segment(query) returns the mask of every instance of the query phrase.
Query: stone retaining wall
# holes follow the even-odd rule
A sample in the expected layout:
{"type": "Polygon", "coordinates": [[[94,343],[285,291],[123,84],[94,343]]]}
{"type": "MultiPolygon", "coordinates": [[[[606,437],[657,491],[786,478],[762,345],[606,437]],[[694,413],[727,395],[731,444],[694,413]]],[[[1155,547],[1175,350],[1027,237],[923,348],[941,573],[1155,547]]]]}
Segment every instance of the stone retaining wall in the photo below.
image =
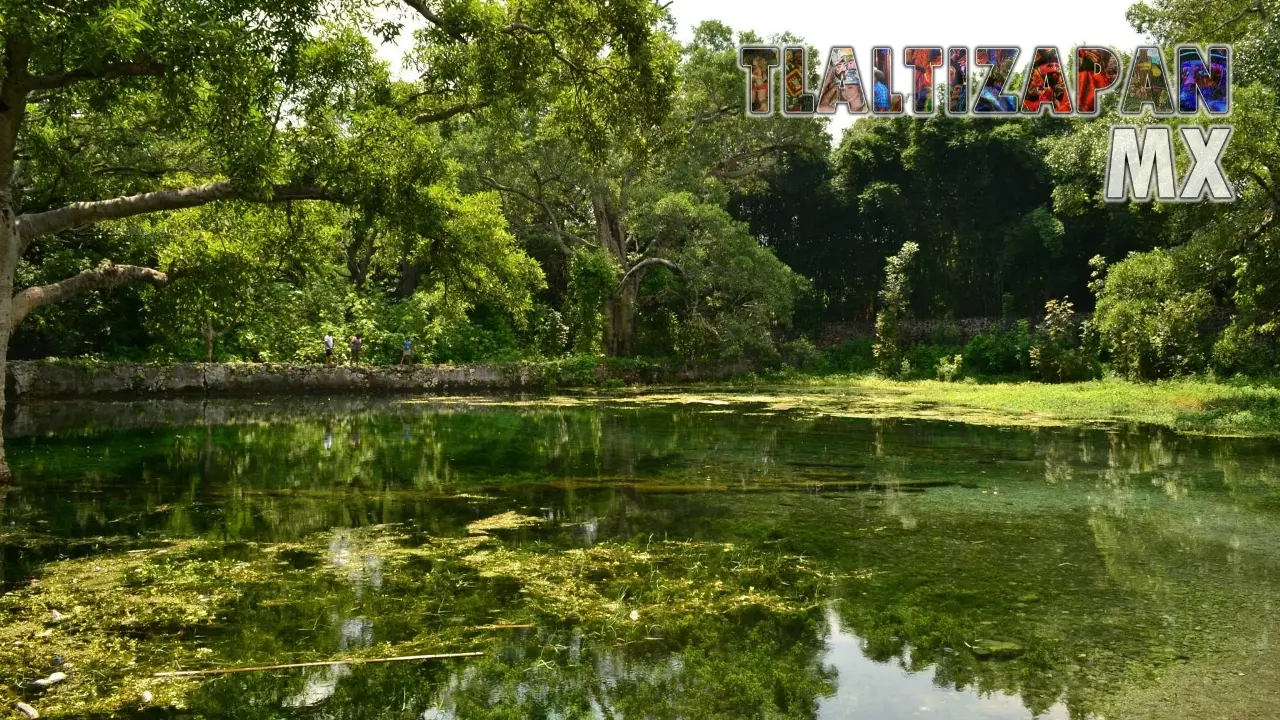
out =
{"type": "Polygon", "coordinates": [[[132,363],[88,363],[61,361],[15,361],[8,363],[6,393],[10,401],[63,398],[133,398],[157,395],[225,396],[324,394],[462,394],[538,392],[551,389],[603,384],[610,381],[632,384],[672,383],[723,379],[749,372],[746,365],[708,368],[660,367],[652,364],[602,361],[584,366],[580,362],[512,363],[457,365],[369,366],[335,366],[258,363],[199,363],[168,365],[132,363]]]}
{"type": "Polygon", "coordinates": [[[123,397],[155,394],[242,395],[306,393],[420,393],[518,391],[536,389],[537,372],[532,364],[489,365],[353,366],[330,367],[305,365],[237,363],[182,364],[165,366],[130,363],[99,364],[32,361],[17,361],[8,363],[7,393],[10,399],[86,397],[123,397]]]}
{"type": "MultiPolygon", "coordinates": [[[[990,332],[1001,325],[1000,318],[979,317],[950,320],[919,320],[911,319],[903,321],[900,330],[900,337],[904,345],[911,346],[932,342],[936,336],[947,335],[949,340],[961,345],[965,344],[976,335],[990,332]]],[[[848,322],[831,323],[823,327],[817,345],[824,348],[837,346],[849,340],[875,337],[875,326],[873,321],[852,321],[848,322]]]]}

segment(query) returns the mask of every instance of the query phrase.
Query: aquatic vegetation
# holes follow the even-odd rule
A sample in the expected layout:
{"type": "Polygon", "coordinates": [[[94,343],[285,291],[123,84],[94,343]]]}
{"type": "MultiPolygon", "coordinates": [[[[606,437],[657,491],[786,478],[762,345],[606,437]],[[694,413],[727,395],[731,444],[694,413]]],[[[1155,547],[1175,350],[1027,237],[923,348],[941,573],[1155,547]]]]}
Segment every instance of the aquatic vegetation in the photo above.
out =
{"type": "MultiPolygon", "coordinates": [[[[1269,440],[1195,438],[1147,427],[1062,428],[946,423],[906,417],[843,418],[866,410],[858,391],[792,394],[711,392],[601,397],[554,406],[392,404],[328,418],[46,437],[37,433],[13,446],[19,481],[0,505],[0,566],[5,584],[0,610],[0,703],[29,702],[47,717],[166,715],[261,718],[322,714],[485,717],[586,716],[604,708],[618,717],[809,717],[845,684],[846,652],[907,677],[918,674],[948,695],[992,692],[1029,710],[1086,718],[1153,717],[1159,692],[1215,694],[1206,677],[1225,668],[1266,679],[1274,578],[1279,463],[1269,440]],[[334,666],[196,679],[153,678],[153,672],[479,651],[483,657],[408,664],[334,666]],[[59,672],[67,678],[40,689],[31,683],[59,672]],[[836,627],[852,643],[828,647],[836,627]]],[[[1247,718],[1253,703],[1224,704],[1247,718]]]]}
{"type": "MultiPolygon", "coordinates": [[[[820,574],[796,559],[715,543],[661,542],[562,549],[543,544],[513,550],[485,533],[459,537],[424,537],[390,526],[319,534],[301,542],[259,545],[186,540],[158,548],[49,563],[36,582],[0,597],[0,611],[8,620],[0,631],[0,702],[29,701],[48,717],[107,714],[141,706],[144,691],[153,705],[185,707],[200,681],[151,677],[156,671],[326,659],[319,648],[270,657],[274,642],[248,638],[289,616],[310,615],[310,608],[349,608],[349,617],[362,618],[385,639],[346,647],[340,657],[367,657],[476,648],[501,641],[501,630],[528,620],[609,640],[708,631],[706,615],[723,624],[742,612],[777,616],[802,615],[818,607],[820,574]],[[53,667],[65,668],[67,680],[45,691],[23,690],[53,667]]],[[[471,531],[530,526],[542,521],[508,512],[472,524],[471,531]]]]}
{"type": "MultiPolygon", "coordinates": [[[[164,548],[98,556],[49,564],[38,581],[0,596],[0,613],[6,620],[0,631],[0,703],[11,707],[16,700],[14,688],[31,688],[31,681],[61,667],[69,677],[39,699],[41,714],[51,716],[104,712],[123,705],[140,703],[141,693],[148,690],[162,702],[180,697],[184,683],[161,684],[148,681],[143,667],[196,662],[206,650],[194,639],[200,628],[210,626],[247,583],[258,581],[248,564],[229,559],[206,558],[195,552],[202,543],[180,542],[164,548]]],[[[34,690],[26,690],[21,697],[34,701],[34,690]]]]}
{"type": "Polygon", "coordinates": [[[549,617],[618,630],[630,624],[640,629],[671,628],[703,622],[704,614],[727,616],[749,609],[782,614],[808,612],[818,607],[820,573],[799,558],[782,555],[764,555],[728,544],[722,546],[687,542],[664,541],[645,544],[641,549],[632,545],[607,544],[548,553],[544,548],[482,550],[461,559],[484,577],[505,577],[515,579],[530,599],[530,609],[549,617]]]}
{"type": "Polygon", "coordinates": [[[467,527],[468,532],[472,534],[485,534],[497,530],[509,530],[538,525],[546,521],[541,518],[531,517],[510,511],[470,523],[467,527]]]}

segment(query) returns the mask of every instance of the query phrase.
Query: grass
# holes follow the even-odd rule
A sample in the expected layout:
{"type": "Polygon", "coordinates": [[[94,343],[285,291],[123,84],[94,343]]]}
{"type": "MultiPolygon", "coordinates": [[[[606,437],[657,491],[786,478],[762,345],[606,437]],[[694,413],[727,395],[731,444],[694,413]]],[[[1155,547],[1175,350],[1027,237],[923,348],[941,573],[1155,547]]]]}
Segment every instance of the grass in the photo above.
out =
{"type": "Polygon", "coordinates": [[[707,383],[698,389],[749,391],[776,409],[808,410],[821,414],[872,417],[916,417],[998,425],[1052,425],[1142,423],[1170,428],[1183,433],[1222,436],[1280,436],[1280,389],[1268,385],[1188,379],[1143,383],[1114,379],[1064,384],[1029,382],[1002,382],[992,383],[890,380],[871,375],[783,375],[766,378],[748,378],[726,383],[707,383]]]}

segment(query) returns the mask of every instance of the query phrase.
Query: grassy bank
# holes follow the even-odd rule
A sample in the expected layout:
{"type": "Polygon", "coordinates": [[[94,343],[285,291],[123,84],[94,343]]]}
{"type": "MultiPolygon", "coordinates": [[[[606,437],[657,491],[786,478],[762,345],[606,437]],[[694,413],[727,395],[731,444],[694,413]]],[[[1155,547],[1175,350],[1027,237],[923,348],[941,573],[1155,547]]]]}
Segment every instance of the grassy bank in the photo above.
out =
{"type": "Polygon", "coordinates": [[[1138,383],[1115,379],[1065,384],[1014,382],[984,384],[888,380],[871,375],[811,376],[791,375],[749,376],[729,381],[701,383],[675,391],[649,389],[629,400],[646,403],[751,402],[765,403],[770,410],[854,417],[897,417],[948,420],[991,425],[1044,426],[1138,423],[1157,425],[1185,433],[1224,436],[1280,436],[1280,389],[1266,385],[1190,380],[1138,383]]]}

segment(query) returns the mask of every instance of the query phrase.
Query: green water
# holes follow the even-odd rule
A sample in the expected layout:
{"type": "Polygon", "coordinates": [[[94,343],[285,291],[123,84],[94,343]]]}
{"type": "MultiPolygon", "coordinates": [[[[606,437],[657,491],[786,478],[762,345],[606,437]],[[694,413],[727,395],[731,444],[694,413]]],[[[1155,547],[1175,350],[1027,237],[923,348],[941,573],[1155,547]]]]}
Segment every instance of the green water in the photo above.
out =
{"type": "Polygon", "coordinates": [[[1280,446],[1271,441],[1182,437],[1154,429],[1004,429],[925,421],[849,419],[762,412],[753,405],[644,404],[616,399],[575,405],[288,401],[266,403],[76,404],[21,410],[8,443],[17,481],[0,506],[0,568],[11,625],[0,652],[3,701],[25,700],[49,716],[404,718],[1068,718],[1173,717],[1261,717],[1248,698],[1276,697],[1275,601],[1280,597],[1280,446]],[[156,671],[464,651],[484,652],[472,658],[243,673],[178,684],[148,678],[156,671]],[[467,525],[510,511],[542,521],[483,533],[467,525]],[[70,661],[69,680],[43,692],[28,684],[54,670],[70,661]],[[68,619],[44,620],[52,608],[68,619]]]}

